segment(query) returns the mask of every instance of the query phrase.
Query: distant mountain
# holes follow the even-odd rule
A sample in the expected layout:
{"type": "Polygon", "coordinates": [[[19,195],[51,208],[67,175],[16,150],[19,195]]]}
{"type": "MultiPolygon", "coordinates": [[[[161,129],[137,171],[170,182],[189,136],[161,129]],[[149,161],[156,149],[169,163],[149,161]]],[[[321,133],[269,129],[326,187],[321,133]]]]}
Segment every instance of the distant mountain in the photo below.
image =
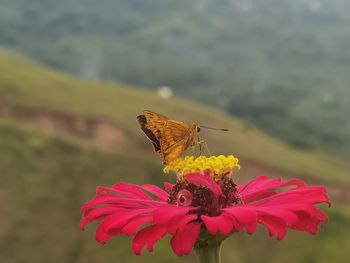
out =
{"type": "Polygon", "coordinates": [[[221,0],[217,1],[199,0],[188,1],[154,0],[150,1],[128,0],[102,0],[97,2],[92,0],[62,1],[48,0],[0,0],[0,44],[21,51],[53,67],[92,80],[117,81],[147,87],[154,89],[164,85],[172,87],[176,94],[210,104],[252,122],[271,134],[277,136],[298,147],[307,148],[326,146],[332,150],[350,152],[350,93],[349,82],[350,53],[348,47],[350,43],[350,2],[346,0],[243,0],[221,0]]]}

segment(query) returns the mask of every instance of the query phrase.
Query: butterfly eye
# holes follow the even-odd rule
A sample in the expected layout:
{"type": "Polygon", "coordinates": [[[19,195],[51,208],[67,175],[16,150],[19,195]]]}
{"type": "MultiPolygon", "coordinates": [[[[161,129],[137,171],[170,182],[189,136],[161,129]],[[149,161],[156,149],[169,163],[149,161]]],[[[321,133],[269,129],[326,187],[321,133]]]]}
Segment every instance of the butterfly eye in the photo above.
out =
{"type": "Polygon", "coordinates": [[[197,126],[196,129],[197,132],[201,132],[199,131],[201,130],[199,126],[197,126]]]}
{"type": "Polygon", "coordinates": [[[193,198],[191,192],[185,189],[184,189],[180,191],[179,191],[177,195],[177,204],[181,205],[182,206],[187,206],[191,205],[193,198]]]}

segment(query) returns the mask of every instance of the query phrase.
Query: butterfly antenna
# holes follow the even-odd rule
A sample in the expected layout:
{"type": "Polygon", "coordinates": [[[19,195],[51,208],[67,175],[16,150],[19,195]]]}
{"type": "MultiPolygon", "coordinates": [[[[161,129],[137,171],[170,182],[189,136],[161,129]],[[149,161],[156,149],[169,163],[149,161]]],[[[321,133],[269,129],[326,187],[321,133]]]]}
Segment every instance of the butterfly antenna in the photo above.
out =
{"type": "Polygon", "coordinates": [[[229,131],[229,129],[223,128],[215,128],[199,125],[197,125],[201,128],[209,129],[213,130],[224,131],[229,131]]]}

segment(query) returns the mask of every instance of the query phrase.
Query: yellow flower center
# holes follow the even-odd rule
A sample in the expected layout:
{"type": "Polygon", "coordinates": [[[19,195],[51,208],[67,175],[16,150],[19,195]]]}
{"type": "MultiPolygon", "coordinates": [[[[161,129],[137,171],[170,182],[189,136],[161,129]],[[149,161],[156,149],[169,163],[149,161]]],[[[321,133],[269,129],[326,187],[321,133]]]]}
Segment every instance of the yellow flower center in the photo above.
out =
{"type": "Polygon", "coordinates": [[[234,167],[240,169],[240,165],[238,164],[238,160],[235,156],[231,155],[227,156],[220,155],[218,156],[212,156],[208,157],[204,156],[200,156],[196,158],[193,156],[186,156],[184,159],[180,158],[175,160],[164,168],[164,173],[175,172],[179,180],[183,179],[188,174],[198,172],[204,174],[204,172],[208,172],[211,177],[216,180],[220,180],[223,176],[232,175],[234,167]]]}

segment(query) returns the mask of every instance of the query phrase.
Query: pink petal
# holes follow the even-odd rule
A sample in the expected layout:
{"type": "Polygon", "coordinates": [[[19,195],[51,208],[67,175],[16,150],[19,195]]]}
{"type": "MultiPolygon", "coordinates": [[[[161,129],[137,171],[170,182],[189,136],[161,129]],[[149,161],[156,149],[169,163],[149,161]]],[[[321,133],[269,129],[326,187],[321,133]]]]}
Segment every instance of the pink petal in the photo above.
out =
{"type": "Polygon", "coordinates": [[[133,198],[148,199],[150,200],[153,199],[139,189],[139,186],[131,184],[122,183],[118,183],[111,187],[119,193],[131,198],[133,198]]]}
{"type": "Polygon", "coordinates": [[[105,216],[109,215],[109,214],[117,212],[117,211],[121,209],[118,207],[108,206],[110,207],[102,207],[98,209],[90,210],[90,212],[85,215],[82,219],[80,223],[80,229],[83,230],[86,224],[92,221],[105,216]]]}
{"type": "Polygon", "coordinates": [[[305,184],[302,180],[295,178],[293,179],[292,179],[282,184],[281,186],[286,187],[284,186],[289,186],[293,185],[299,187],[305,186],[305,184]]]}
{"type": "MultiPolygon", "coordinates": [[[[117,196],[108,194],[103,194],[105,195],[101,195],[97,196],[93,199],[85,203],[82,209],[81,208],[81,213],[85,214],[86,213],[93,207],[101,205],[110,204],[119,204],[121,205],[129,203],[131,199],[127,199],[122,197],[117,196]]],[[[132,201],[134,204],[138,204],[140,206],[145,203],[139,202],[135,202],[135,200],[132,201]]]]}
{"type": "Polygon", "coordinates": [[[280,178],[276,179],[270,179],[266,177],[268,176],[261,176],[257,178],[244,185],[238,185],[237,188],[239,194],[245,203],[250,202],[260,197],[261,195],[266,196],[266,193],[272,192],[273,193],[271,194],[276,193],[274,189],[281,186],[282,182],[280,178]]]}
{"type": "Polygon", "coordinates": [[[167,182],[165,182],[164,185],[165,190],[168,192],[170,192],[174,186],[175,185],[167,182]]]}
{"type": "Polygon", "coordinates": [[[132,248],[134,252],[136,255],[140,255],[142,250],[146,245],[149,252],[153,251],[153,248],[154,244],[166,234],[166,227],[163,225],[153,225],[143,229],[137,233],[132,242],[132,248]]]}
{"type": "Polygon", "coordinates": [[[298,218],[296,214],[290,211],[285,209],[281,209],[268,207],[254,207],[254,208],[258,213],[258,218],[261,216],[272,216],[280,219],[284,221],[287,225],[291,225],[296,223],[298,220],[298,218]]]}
{"type": "Polygon", "coordinates": [[[198,215],[196,214],[188,214],[188,215],[176,217],[171,220],[167,225],[167,231],[172,234],[175,233],[177,229],[185,227],[185,225],[189,224],[189,223],[198,219],[198,215]]]}
{"type": "Polygon", "coordinates": [[[254,230],[254,232],[256,227],[255,225],[257,221],[257,213],[254,208],[248,207],[239,206],[236,206],[232,207],[223,209],[223,213],[227,216],[232,218],[234,220],[232,221],[234,229],[238,232],[245,228],[246,229],[248,233],[253,233],[250,231],[254,230]]]}
{"type": "Polygon", "coordinates": [[[250,225],[254,223],[256,223],[256,221],[255,221],[251,223],[245,224],[244,226],[239,223],[236,218],[233,217],[228,214],[225,213],[227,212],[223,211],[223,215],[224,213],[226,216],[231,218],[233,226],[234,231],[239,232],[241,232],[245,226],[246,227],[248,225],[250,225]]]}
{"type": "Polygon", "coordinates": [[[146,185],[142,185],[140,188],[149,192],[154,195],[159,199],[157,200],[166,201],[167,201],[169,197],[169,194],[163,190],[158,187],[154,185],[148,184],[144,184],[146,185]]]}
{"type": "Polygon", "coordinates": [[[245,225],[245,226],[247,233],[251,235],[252,234],[256,231],[257,227],[257,222],[255,221],[253,222],[245,225]]]}
{"type": "Polygon", "coordinates": [[[295,212],[300,220],[295,224],[290,227],[293,229],[308,232],[312,234],[316,234],[318,231],[318,226],[328,220],[328,216],[322,211],[318,209],[314,208],[311,209],[311,208],[307,211],[295,211],[295,212]]]}
{"type": "Polygon", "coordinates": [[[100,195],[98,196],[97,196],[93,199],[85,203],[82,209],[81,208],[81,213],[84,214],[88,213],[90,209],[95,209],[95,207],[102,205],[113,205],[125,208],[141,209],[143,208],[158,207],[163,205],[167,203],[164,202],[146,199],[134,199],[122,197],[114,195],[100,195]]]}
{"type": "Polygon", "coordinates": [[[233,206],[222,210],[229,216],[234,218],[242,225],[250,224],[251,223],[257,220],[257,214],[255,210],[256,209],[250,208],[252,207],[238,206],[233,206]]]}
{"type": "Polygon", "coordinates": [[[161,207],[160,207],[155,210],[154,211],[154,221],[158,224],[168,224],[170,220],[171,220],[180,216],[184,216],[190,211],[194,209],[193,207],[185,207],[170,205],[165,205],[161,207]]]}
{"type": "Polygon", "coordinates": [[[102,244],[104,244],[109,240],[112,235],[116,235],[119,233],[116,231],[112,233],[107,233],[105,230],[104,226],[101,224],[97,227],[95,237],[96,241],[102,244]]]}
{"type": "Polygon", "coordinates": [[[101,195],[97,196],[94,198],[85,203],[82,208],[81,211],[82,214],[86,214],[93,206],[95,206],[103,204],[107,204],[115,202],[116,198],[119,198],[114,195],[109,195],[110,194],[106,195],[101,195]]]}
{"type": "MultiPolygon", "coordinates": [[[[239,192],[243,199],[245,207],[255,210],[257,214],[257,221],[268,229],[270,235],[277,234],[277,238],[281,239],[285,236],[287,227],[294,229],[308,232],[312,234],[317,233],[318,226],[327,220],[327,215],[315,207],[316,204],[323,203],[331,204],[325,188],[320,186],[307,186],[302,180],[294,179],[284,182],[280,179],[269,179],[265,176],[261,176],[247,184],[239,186],[239,192]],[[277,187],[281,191],[286,188],[284,192],[276,192],[277,187]],[[286,187],[290,186],[295,186],[291,189],[286,187]]],[[[226,211],[231,212],[231,216],[233,211],[231,208],[226,211]]],[[[247,232],[249,226],[246,226],[247,232]]]]}
{"type": "Polygon", "coordinates": [[[272,236],[276,234],[278,234],[277,235],[278,240],[282,240],[286,233],[286,225],[284,221],[276,217],[265,215],[267,216],[259,216],[259,222],[263,224],[268,230],[269,231],[269,235],[272,236]]]}
{"type": "Polygon", "coordinates": [[[139,217],[131,219],[122,229],[121,232],[126,235],[134,235],[136,232],[138,228],[147,223],[149,223],[153,222],[153,215],[144,215],[139,217]]]}
{"type": "Polygon", "coordinates": [[[188,174],[186,175],[186,179],[189,183],[193,183],[193,184],[202,186],[206,187],[211,190],[214,194],[216,196],[220,196],[222,193],[222,191],[219,185],[213,180],[209,177],[201,175],[203,174],[197,173],[191,173],[193,174],[188,174]]]}
{"type": "Polygon", "coordinates": [[[154,210],[152,209],[139,209],[135,210],[127,210],[117,211],[119,212],[112,215],[106,217],[103,222],[102,225],[104,225],[106,232],[122,228],[126,224],[132,219],[139,216],[144,215],[150,215],[148,214],[154,210]]]}
{"type": "Polygon", "coordinates": [[[206,227],[210,234],[214,235],[220,232],[225,236],[232,232],[233,228],[233,222],[232,218],[229,217],[224,214],[214,217],[206,216],[202,215],[201,217],[206,227]]]}
{"type": "Polygon", "coordinates": [[[181,256],[189,254],[192,250],[198,238],[200,231],[201,223],[192,223],[187,225],[182,229],[178,229],[178,230],[172,238],[171,243],[173,250],[177,256],[181,256]]]}
{"type": "Polygon", "coordinates": [[[301,204],[299,205],[312,204],[316,204],[325,202],[330,204],[329,198],[324,191],[324,188],[314,187],[306,186],[308,187],[303,187],[295,189],[287,190],[289,191],[279,193],[275,195],[259,200],[254,203],[259,205],[268,206],[292,205],[301,204]]]}

